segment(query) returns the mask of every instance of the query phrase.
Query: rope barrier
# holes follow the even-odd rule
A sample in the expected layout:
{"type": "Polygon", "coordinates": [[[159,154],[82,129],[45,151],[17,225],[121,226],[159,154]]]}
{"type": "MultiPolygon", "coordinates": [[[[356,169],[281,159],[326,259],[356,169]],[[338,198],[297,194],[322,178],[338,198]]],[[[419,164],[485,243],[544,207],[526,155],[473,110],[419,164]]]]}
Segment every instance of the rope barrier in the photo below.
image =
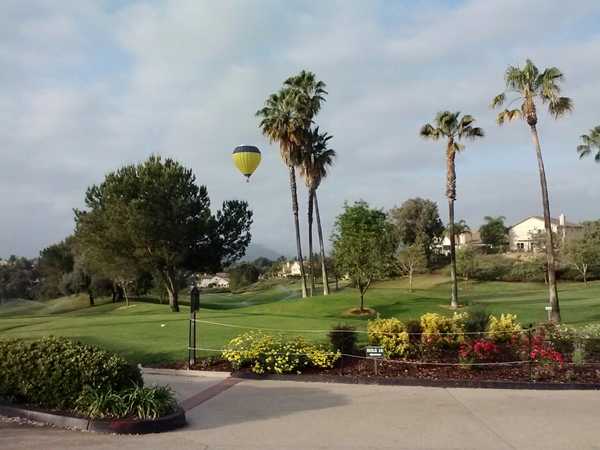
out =
{"type": "MultiPolygon", "coordinates": [[[[322,334],[329,333],[333,331],[337,333],[350,333],[373,334],[394,335],[401,334],[397,332],[368,331],[364,330],[324,330],[288,329],[266,328],[223,323],[198,319],[190,319],[190,321],[212,325],[220,326],[230,328],[272,332],[287,333],[309,333],[322,334]]],[[[476,332],[439,332],[430,333],[426,332],[416,333],[406,333],[407,335],[422,336],[427,336],[431,335],[436,336],[459,335],[490,335],[513,334],[525,334],[540,328],[538,327],[527,329],[511,332],[505,331],[507,332],[500,331],[496,332],[492,331],[476,332]]]]}
{"type": "MultiPolygon", "coordinates": [[[[458,363],[423,361],[399,360],[383,358],[376,358],[342,353],[339,355],[357,359],[375,361],[391,364],[422,366],[424,365],[429,366],[459,367],[472,366],[507,366],[527,364],[539,364],[543,362],[532,360],[524,360],[497,362],[465,363],[458,363]]],[[[197,347],[188,347],[188,350],[203,351],[218,353],[222,353],[225,349],[217,349],[197,347]]],[[[600,366],[600,362],[576,363],[562,363],[567,366],[600,366]]],[[[271,355],[303,356],[309,356],[309,353],[275,353],[271,355]]],[[[333,352],[328,352],[323,354],[332,355],[338,354],[333,352]]]]}

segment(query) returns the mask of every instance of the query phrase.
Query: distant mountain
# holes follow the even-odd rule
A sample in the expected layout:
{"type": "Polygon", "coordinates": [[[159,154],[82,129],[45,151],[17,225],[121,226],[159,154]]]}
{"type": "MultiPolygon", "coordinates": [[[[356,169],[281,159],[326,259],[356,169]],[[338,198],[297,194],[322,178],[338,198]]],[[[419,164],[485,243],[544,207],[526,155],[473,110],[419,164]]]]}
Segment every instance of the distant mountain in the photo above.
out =
{"type": "Polygon", "coordinates": [[[260,257],[264,257],[271,260],[275,260],[283,255],[269,248],[264,245],[257,243],[251,243],[248,248],[245,256],[240,260],[245,261],[253,261],[260,257]]]}

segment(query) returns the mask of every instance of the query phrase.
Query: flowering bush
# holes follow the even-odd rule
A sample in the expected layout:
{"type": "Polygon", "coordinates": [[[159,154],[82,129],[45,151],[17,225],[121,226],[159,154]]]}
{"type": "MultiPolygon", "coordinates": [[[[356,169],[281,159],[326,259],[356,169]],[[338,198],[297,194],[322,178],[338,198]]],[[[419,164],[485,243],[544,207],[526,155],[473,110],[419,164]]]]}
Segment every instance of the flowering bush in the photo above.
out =
{"type": "Polygon", "coordinates": [[[491,315],[488,327],[489,338],[496,342],[506,342],[511,341],[515,335],[521,333],[522,329],[521,325],[517,320],[517,316],[512,314],[503,314],[499,317],[491,315]]]}
{"type": "Polygon", "coordinates": [[[585,352],[586,356],[595,360],[600,358],[600,325],[596,324],[591,324],[593,325],[588,325],[582,328],[579,333],[579,338],[582,342],[582,345],[585,352]]]}
{"type": "Polygon", "coordinates": [[[500,352],[498,345],[491,341],[484,339],[478,339],[473,341],[461,344],[459,351],[459,359],[461,363],[470,364],[494,362],[500,352]]]}
{"type": "Polygon", "coordinates": [[[278,374],[294,372],[299,373],[307,367],[331,368],[342,355],[338,352],[332,352],[320,346],[306,342],[303,338],[297,337],[290,339],[286,339],[282,336],[273,336],[257,332],[249,332],[232,339],[227,345],[222,354],[224,358],[230,362],[235,369],[242,367],[250,367],[253,372],[258,374],[269,373],[274,373],[278,374]]]}
{"type": "Polygon", "coordinates": [[[563,325],[552,323],[545,323],[539,331],[552,345],[554,349],[563,354],[571,354],[574,350],[577,339],[577,334],[574,329],[563,325]]]}
{"type": "Polygon", "coordinates": [[[446,317],[436,313],[427,313],[421,316],[420,321],[423,333],[422,338],[423,344],[431,346],[441,346],[458,344],[464,342],[464,327],[468,314],[466,313],[454,313],[452,317],[446,317]]]}
{"type": "Polygon", "coordinates": [[[379,318],[369,321],[367,326],[369,343],[375,345],[381,345],[384,350],[385,357],[407,357],[410,347],[410,337],[403,322],[396,318],[382,319],[379,318]]]}
{"type": "Polygon", "coordinates": [[[531,360],[537,363],[534,368],[533,375],[535,379],[547,379],[555,377],[557,369],[562,368],[564,363],[564,358],[562,354],[554,348],[551,342],[547,340],[543,330],[542,330],[532,338],[531,349],[529,356],[531,360]]]}

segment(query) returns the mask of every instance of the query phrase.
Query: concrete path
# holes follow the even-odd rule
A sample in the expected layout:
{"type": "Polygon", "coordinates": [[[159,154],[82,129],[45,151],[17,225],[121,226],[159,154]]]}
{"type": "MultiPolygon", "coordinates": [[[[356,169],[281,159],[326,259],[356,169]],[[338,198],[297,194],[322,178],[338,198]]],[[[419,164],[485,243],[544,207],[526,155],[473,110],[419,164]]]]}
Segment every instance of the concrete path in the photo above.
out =
{"type": "Polygon", "coordinates": [[[376,386],[244,380],[236,384],[217,378],[146,376],[147,382],[173,385],[181,401],[196,399],[188,403],[188,426],[175,432],[142,436],[121,436],[69,431],[0,421],[0,450],[130,449],[150,450],[245,449],[477,449],[600,449],[600,391],[519,391],[476,389],[451,389],[387,386],[376,386]]]}

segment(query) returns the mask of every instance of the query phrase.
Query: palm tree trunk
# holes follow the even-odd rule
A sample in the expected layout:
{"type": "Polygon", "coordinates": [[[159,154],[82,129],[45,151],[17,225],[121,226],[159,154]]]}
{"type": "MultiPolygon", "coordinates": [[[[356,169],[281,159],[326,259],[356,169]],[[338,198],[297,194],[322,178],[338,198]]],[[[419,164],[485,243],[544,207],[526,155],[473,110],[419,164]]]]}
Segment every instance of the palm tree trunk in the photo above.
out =
{"type": "Polygon", "coordinates": [[[455,309],[458,308],[458,283],[456,275],[455,235],[454,224],[454,203],[456,196],[456,184],[455,161],[454,141],[451,138],[448,143],[447,152],[447,181],[446,194],[448,199],[449,211],[449,231],[448,229],[450,244],[450,271],[452,287],[451,292],[451,308],[455,309]]]}
{"type": "Polygon", "coordinates": [[[318,235],[320,248],[321,267],[322,271],[323,285],[323,295],[329,295],[330,291],[329,289],[328,276],[325,260],[325,252],[324,248],[322,226],[321,227],[320,215],[317,197],[316,189],[313,194],[314,198],[314,205],[317,224],[318,235]]]}
{"type": "Polygon", "coordinates": [[[557,290],[553,236],[552,232],[548,190],[544,166],[539,138],[537,131],[536,125],[532,124],[530,127],[537,158],[542,196],[544,220],[546,232],[546,244],[547,268],[549,296],[549,305],[551,308],[550,319],[554,322],[561,322],[559,302],[557,290]]]}
{"type": "Polygon", "coordinates": [[[313,207],[314,191],[309,189],[308,198],[308,231],[309,253],[309,272],[310,288],[309,293],[312,298],[315,288],[314,265],[313,256],[313,207]]]}
{"type": "Polygon", "coordinates": [[[304,267],[304,260],[302,254],[301,239],[300,234],[298,210],[297,189],[296,182],[295,169],[293,165],[289,165],[289,178],[291,194],[293,215],[294,217],[294,221],[297,249],[297,255],[300,266],[302,289],[302,298],[306,298],[307,294],[306,279],[304,267]]]}
{"type": "Polygon", "coordinates": [[[458,287],[456,273],[455,241],[454,232],[454,200],[449,199],[449,227],[450,251],[450,273],[452,285],[451,296],[451,308],[455,309],[458,308],[458,287]]]}

